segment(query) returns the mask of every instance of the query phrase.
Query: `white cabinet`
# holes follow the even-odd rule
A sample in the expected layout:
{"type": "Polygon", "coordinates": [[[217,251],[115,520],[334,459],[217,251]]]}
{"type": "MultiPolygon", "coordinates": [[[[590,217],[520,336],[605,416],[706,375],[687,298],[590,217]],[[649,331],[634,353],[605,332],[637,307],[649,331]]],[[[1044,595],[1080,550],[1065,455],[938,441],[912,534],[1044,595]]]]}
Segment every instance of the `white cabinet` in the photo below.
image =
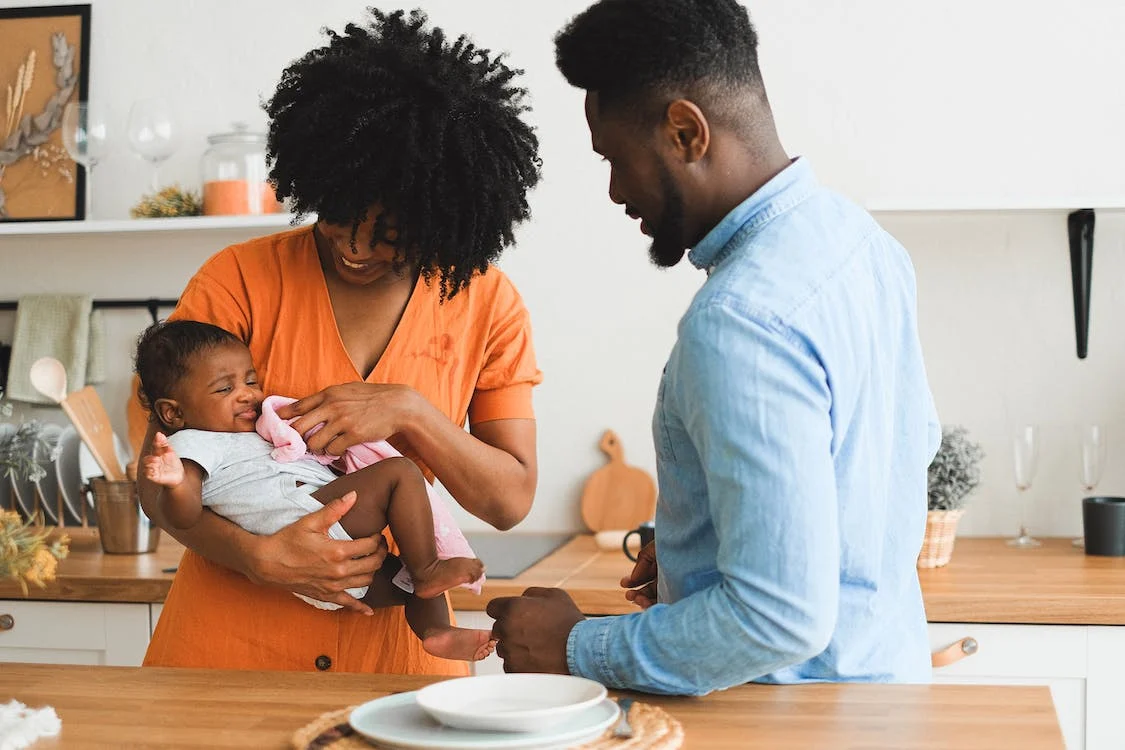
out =
{"type": "MultiPolygon", "coordinates": [[[[482,629],[491,629],[495,621],[483,611],[458,611],[453,612],[458,627],[482,629]]],[[[494,674],[503,673],[503,661],[494,653],[485,659],[472,664],[473,675],[494,674]]]]}
{"type": "Polygon", "coordinates": [[[150,612],[148,604],[59,602],[0,600],[0,662],[19,662],[127,666],[140,666],[150,638],[150,612]]]}
{"type": "Polygon", "coordinates": [[[1125,715],[1121,697],[1125,691],[1125,627],[1021,625],[995,625],[938,623],[929,625],[931,647],[935,652],[971,638],[970,653],[952,664],[934,668],[934,682],[1018,685],[1045,685],[1050,687],[1060,725],[1068,750],[1121,750],[1125,734],[1125,715]]]}

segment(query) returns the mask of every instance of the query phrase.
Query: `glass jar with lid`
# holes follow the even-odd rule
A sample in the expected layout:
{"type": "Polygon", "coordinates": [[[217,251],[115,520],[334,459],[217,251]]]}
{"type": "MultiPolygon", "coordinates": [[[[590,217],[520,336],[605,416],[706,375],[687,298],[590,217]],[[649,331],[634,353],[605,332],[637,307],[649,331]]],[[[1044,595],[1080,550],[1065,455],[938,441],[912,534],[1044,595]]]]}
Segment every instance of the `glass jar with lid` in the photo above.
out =
{"type": "Polygon", "coordinates": [[[209,147],[202,156],[201,165],[203,188],[204,215],[238,215],[279,213],[283,210],[267,180],[268,172],[266,161],[266,138],[264,133],[251,132],[246,123],[236,122],[230,132],[217,133],[207,137],[209,147]]]}

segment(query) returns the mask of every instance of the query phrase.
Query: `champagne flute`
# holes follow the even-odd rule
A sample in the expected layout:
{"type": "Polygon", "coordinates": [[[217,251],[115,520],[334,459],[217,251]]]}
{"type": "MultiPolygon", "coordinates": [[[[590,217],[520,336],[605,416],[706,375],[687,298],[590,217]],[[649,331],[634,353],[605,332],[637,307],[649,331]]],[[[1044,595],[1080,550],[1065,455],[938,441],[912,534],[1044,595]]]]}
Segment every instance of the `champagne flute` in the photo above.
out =
{"type": "Polygon", "coordinates": [[[178,146],[177,134],[174,124],[170,105],[166,99],[159,97],[136,100],[133,104],[128,117],[127,131],[130,146],[136,153],[153,165],[152,174],[152,190],[154,194],[159,188],[159,172],[161,163],[169,158],[176,150],[178,146]]]}
{"type": "Polygon", "coordinates": [[[1013,441],[1013,448],[1015,483],[1020,499],[1020,509],[1021,519],[1019,535],[1007,541],[1008,546],[1024,548],[1038,547],[1042,543],[1030,536],[1026,523],[1027,507],[1027,493],[1031,486],[1037,467],[1039,437],[1037,425],[1025,425],[1016,430],[1013,441]]]}
{"type": "Polygon", "coordinates": [[[61,135],[64,146],[73,160],[83,166],[86,172],[85,219],[90,220],[93,215],[93,175],[96,165],[105,158],[110,149],[108,119],[105,111],[99,106],[86,102],[70,102],[65,106],[61,126],[61,135]]]}
{"type": "MultiPolygon", "coordinates": [[[[1099,424],[1091,424],[1081,427],[1081,485],[1087,496],[1092,493],[1100,481],[1106,460],[1107,450],[1106,430],[1104,426],[1099,424]]],[[[1072,540],[1072,545],[1076,547],[1084,547],[1084,537],[1080,536],[1072,540]]]]}

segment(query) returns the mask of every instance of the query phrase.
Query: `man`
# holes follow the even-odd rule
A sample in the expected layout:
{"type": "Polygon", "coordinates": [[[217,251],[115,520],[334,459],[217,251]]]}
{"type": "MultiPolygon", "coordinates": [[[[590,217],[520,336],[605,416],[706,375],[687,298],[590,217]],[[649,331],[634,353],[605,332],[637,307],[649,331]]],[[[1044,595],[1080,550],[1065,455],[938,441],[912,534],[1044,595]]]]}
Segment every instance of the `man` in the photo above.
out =
{"type": "Polygon", "coordinates": [[[655,541],[623,584],[644,611],[624,617],[585,619],[564,592],[531,588],[523,597],[495,600],[489,606],[506,671],[572,672],[617,687],[671,694],[702,694],[749,681],[928,681],[930,672],[924,611],[915,564],[925,528],[927,467],[941,440],[917,335],[914,273],[906,251],[864,211],[818,184],[806,159],[789,159],[779,142],[758,65],[756,36],[745,9],[732,0],[601,0],[573,20],[556,38],[557,65],[571,84],[587,91],[585,108],[594,148],[611,166],[609,196],[653,238],[650,254],[658,266],[673,266],[685,255],[708,276],[684,315],[661,382],[653,422],[660,490],[655,541]]]}

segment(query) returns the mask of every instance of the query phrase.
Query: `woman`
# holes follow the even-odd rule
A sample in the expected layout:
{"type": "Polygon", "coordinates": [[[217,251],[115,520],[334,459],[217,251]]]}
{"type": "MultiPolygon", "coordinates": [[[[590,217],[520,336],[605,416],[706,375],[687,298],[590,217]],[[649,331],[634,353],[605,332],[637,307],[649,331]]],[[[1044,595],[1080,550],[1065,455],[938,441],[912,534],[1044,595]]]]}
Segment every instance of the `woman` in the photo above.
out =
{"type": "MultiPolygon", "coordinates": [[[[230,247],[208,260],[189,282],[171,318],[202,320],[230,330],[250,346],[265,393],[303,397],[282,414],[300,431],[325,423],[308,441],[310,450],[337,454],[359,442],[387,439],[445,486],[463,507],[501,530],[510,528],[528,513],[536,483],[535,429],[530,389],[541,380],[532,348],[528,315],[513,285],[491,263],[512,240],[513,226],[528,217],[526,191],[538,181],[537,138],[521,119],[523,91],[511,83],[517,74],[463,37],[452,43],[419,12],[384,14],[374,9],[368,26],[351,24],[287,68],[271,101],[268,150],[279,198],[289,198],[299,213],[316,213],[318,223],[230,247]]],[[[151,484],[140,481],[141,501],[150,517],[188,547],[146,656],[146,665],[445,674],[466,674],[467,665],[428,656],[412,635],[399,607],[370,610],[343,590],[368,584],[387,553],[383,538],[333,541],[323,533],[348,507],[340,500],[271,536],[252,536],[212,513],[189,532],[170,527],[161,516],[151,484]],[[345,605],[328,612],[309,607],[288,592],[345,605]]],[[[136,427],[147,417],[135,406],[130,418],[136,427]]]]}

